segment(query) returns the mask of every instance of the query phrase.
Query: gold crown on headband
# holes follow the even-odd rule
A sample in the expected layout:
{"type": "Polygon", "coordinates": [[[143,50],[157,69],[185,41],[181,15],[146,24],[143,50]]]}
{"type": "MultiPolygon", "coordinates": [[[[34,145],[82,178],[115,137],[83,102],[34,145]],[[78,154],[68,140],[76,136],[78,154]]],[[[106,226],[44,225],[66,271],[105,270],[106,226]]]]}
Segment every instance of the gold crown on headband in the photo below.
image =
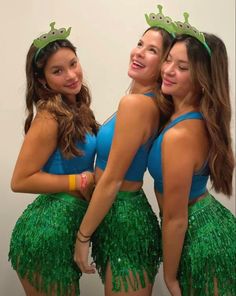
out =
{"type": "Polygon", "coordinates": [[[203,44],[207,50],[210,55],[211,55],[211,50],[206,42],[204,34],[196,29],[196,28],[190,25],[188,21],[189,15],[187,12],[184,12],[184,19],[185,19],[184,23],[179,21],[175,22],[174,24],[176,28],[175,29],[176,34],[184,34],[189,35],[195,38],[203,44]]]}
{"type": "Polygon", "coordinates": [[[65,39],[70,35],[71,27],[70,27],[66,30],[65,28],[55,29],[55,22],[51,22],[53,23],[50,23],[51,30],[47,33],[43,34],[39,37],[33,41],[34,46],[39,49],[41,49],[43,48],[50,43],[57,40],[61,40],[65,39]]]}
{"type": "Polygon", "coordinates": [[[157,5],[159,12],[160,13],[154,14],[156,13],[151,13],[150,12],[149,17],[146,13],[145,16],[147,22],[150,27],[159,27],[165,30],[170,33],[174,38],[175,34],[175,27],[173,23],[171,18],[167,16],[164,16],[162,12],[162,5],[157,5]]]}

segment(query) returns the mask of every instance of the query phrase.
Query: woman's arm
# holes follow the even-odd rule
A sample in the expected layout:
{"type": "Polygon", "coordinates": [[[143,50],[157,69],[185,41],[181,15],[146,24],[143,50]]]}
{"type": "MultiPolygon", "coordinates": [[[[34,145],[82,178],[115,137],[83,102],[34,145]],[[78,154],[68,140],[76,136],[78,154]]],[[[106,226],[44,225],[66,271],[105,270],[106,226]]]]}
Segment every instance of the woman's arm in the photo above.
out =
{"type": "MultiPolygon", "coordinates": [[[[37,193],[52,193],[69,191],[69,180],[67,175],[62,175],[50,174],[40,171],[57,146],[58,125],[56,121],[50,114],[44,111],[37,114],[29,130],[26,135],[17,160],[11,182],[11,189],[16,192],[37,193]]],[[[80,185],[80,175],[76,175],[76,190],[80,185]]]]}
{"type": "Polygon", "coordinates": [[[188,225],[188,202],[192,179],[195,166],[195,159],[196,159],[194,143],[191,136],[183,129],[177,129],[173,128],[165,134],[162,145],[162,158],[163,180],[163,186],[164,190],[163,195],[163,224],[162,228],[163,238],[163,256],[164,278],[168,288],[172,295],[178,296],[181,295],[177,279],[177,273],[181,255],[185,235],[188,225]]]}
{"type": "Polygon", "coordinates": [[[159,119],[159,114],[156,106],[153,101],[143,95],[130,95],[123,98],[120,103],[118,109],[114,136],[110,152],[106,168],[99,181],[92,196],[92,198],[77,235],[74,259],[79,266],[82,272],[91,273],[95,272],[94,266],[88,264],[89,242],[88,238],[96,229],[110,209],[115,199],[115,197],[123,181],[125,175],[137,151],[141,145],[145,143],[152,134],[154,130],[154,125],[157,130],[159,119]]]}
{"type": "Polygon", "coordinates": [[[111,207],[122,183],[125,175],[139,147],[146,142],[153,132],[153,124],[154,118],[158,123],[157,113],[157,109],[154,104],[154,102],[144,95],[130,95],[123,98],[120,103],[118,109],[114,136],[106,168],[95,189],[90,204],[80,227],[81,232],[87,235],[91,235],[101,222],[111,207]]]}

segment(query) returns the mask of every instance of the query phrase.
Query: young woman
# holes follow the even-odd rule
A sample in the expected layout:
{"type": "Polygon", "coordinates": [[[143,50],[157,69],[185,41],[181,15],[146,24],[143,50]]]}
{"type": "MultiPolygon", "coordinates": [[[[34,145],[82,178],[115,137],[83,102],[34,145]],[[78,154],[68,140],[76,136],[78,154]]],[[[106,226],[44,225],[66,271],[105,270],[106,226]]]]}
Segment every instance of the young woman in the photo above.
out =
{"type": "Polygon", "coordinates": [[[84,214],[94,186],[93,167],[96,145],[97,124],[90,108],[91,97],[88,89],[83,82],[83,75],[81,66],[77,56],[75,47],[66,38],[70,30],[61,29],[57,30],[52,22],[50,32],[35,40],[28,51],[26,62],[26,77],[27,81],[26,102],[28,113],[25,123],[25,138],[16,163],[11,183],[12,190],[16,192],[35,193],[40,194],[34,202],[29,205],[18,220],[12,234],[9,256],[13,267],[16,270],[27,295],[35,296],[50,295],[59,295],[68,296],[79,295],[79,280],[81,276],[81,272],[73,260],[74,247],[77,231],[84,214]]]}
{"type": "Polygon", "coordinates": [[[105,285],[105,295],[131,295],[135,296],[150,295],[160,261],[160,230],[156,216],[152,210],[142,189],[143,176],[147,166],[148,153],[159,126],[159,111],[156,96],[159,86],[158,81],[161,61],[171,42],[172,37],[165,29],[153,27],[145,32],[136,46],[131,52],[128,74],[132,81],[130,94],[123,97],[119,104],[118,111],[100,128],[97,139],[96,181],[98,182],[88,209],[78,232],[76,244],[75,259],[83,272],[94,273],[94,267],[88,264],[89,240],[94,231],[92,255],[99,273],[105,285]]]}
{"type": "Polygon", "coordinates": [[[209,178],[215,190],[229,196],[232,194],[232,180],[234,165],[234,159],[231,146],[230,127],[231,112],[229,92],[228,69],[228,62],[226,48],[221,39],[214,35],[205,34],[205,43],[190,35],[182,35],[176,38],[162,67],[162,83],[161,90],[165,96],[160,106],[165,113],[168,109],[172,113],[170,120],[155,141],[149,155],[148,168],[154,179],[157,199],[163,216],[162,224],[164,276],[167,286],[172,296],[189,295],[203,296],[210,295],[235,295],[236,279],[235,267],[236,263],[236,220],[232,213],[221,205],[207,190],[206,186],[209,178]]]}

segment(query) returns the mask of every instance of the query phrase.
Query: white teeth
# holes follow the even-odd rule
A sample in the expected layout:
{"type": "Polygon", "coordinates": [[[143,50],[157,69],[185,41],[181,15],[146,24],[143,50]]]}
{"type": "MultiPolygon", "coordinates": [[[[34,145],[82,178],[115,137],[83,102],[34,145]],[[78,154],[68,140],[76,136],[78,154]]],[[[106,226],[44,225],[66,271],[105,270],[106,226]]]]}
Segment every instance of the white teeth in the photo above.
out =
{"type": "Polygon", "coordinates": [[[144,67],[145,66],[141,63],[137,61],[133,61],[133,64],[140,67],[144,67]]]}
{"type": "Polygon", "coordinates": [[[72,83],[67,85],[67,87],[75,86],[74,85],[78,82],[74,82],[72,83]]]}

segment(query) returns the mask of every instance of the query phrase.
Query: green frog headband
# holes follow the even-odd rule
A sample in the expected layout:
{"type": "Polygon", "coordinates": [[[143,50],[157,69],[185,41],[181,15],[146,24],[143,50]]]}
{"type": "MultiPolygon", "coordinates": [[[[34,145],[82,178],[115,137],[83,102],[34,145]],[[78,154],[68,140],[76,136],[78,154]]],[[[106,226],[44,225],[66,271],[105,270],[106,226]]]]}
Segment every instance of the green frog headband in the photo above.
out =
{"type": "Polygon", "coordinates": [[[34,59],[36,61],[39,54],[42,49],[48,45],[48,44],[57,40],[62,40],[67,39],[67,38],[70,34],[71,28],[70,26],[67,30],[64,28],[57,29],[54,27],[55,23],[56,22],[52,22],[50,25],[51,29],[48,33],[43,34],[32,42],[36,48],[38,48],[35,54],[34,59]]]}
{"type": "Polygon", "coordinates": [[[145,15],[146,21],[150,27],[157,27],[161,28],[165,30],[169,33],[174,37],[175,37],[175,26],[170,17],[166,16],[163,15],[162,10],[162,5],[157,5],[159,11],[160,12],[156,14],[154,13],[150,13],[149,16],[146,14],[145,15]]]}
{"type": "Polygon", "coordinates": [[[159,11],[160,12],[156,14],[154,13],[150,13],[149,16],[145,14],[146,21],[150,27],[159,27],[165,30],[170,33],[173,37],[180,34],[182,35],[183,34],[191,36],[195,38],[204,45],[204,46],[207,50],[210,56],[211,56],[211,50],[206,42],[205,37],[203,33],[198,31],[195,27],[191,26],[188,21],[189,16],[190,15],[186,12],[183,13],[185,21],[184,22],[176,21],[178,22],[173,22],[171,18],[167,16],[164,16],[162,12],[162,5],[157,5],[159,11]]]}
{"type": "Polygon", "coordinates": [[[191,36],[195,38],[201,43],[203,44],[203,45],[207,50],[210,56],[211,56],[211,50],[207,43],[206,42],[205,37],[203,33],[198,31],[195,27],[191,26],[188,21],[189,15],[187,12],[184,12],[184,17],[185,21],[184,23],[179,21],[175,22],[176,30],[176,34],[183,34],[191,36]]]}

